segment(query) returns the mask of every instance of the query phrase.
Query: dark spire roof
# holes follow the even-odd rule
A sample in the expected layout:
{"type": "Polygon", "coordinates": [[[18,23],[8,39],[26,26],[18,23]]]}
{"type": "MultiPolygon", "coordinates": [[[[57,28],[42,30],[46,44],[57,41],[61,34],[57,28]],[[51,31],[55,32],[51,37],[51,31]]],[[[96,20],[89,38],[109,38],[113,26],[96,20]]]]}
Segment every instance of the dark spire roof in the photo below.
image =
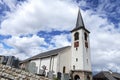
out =
{"type": "Polygon", "coordinates": [[[84,27],[84,24],[83,19],[79,8],[77,19],[76,26],[76,28],[80,27],[84,27]]]}
{"type": "Polygon", "coordinates": [[[85,28],[83,20],[81,13],[79,8],[78,12],[77,21],[76,22],[76,26],[71,32],[75,31],[79,29],[83,29],[89,33],[91,33],[85,28]]]}

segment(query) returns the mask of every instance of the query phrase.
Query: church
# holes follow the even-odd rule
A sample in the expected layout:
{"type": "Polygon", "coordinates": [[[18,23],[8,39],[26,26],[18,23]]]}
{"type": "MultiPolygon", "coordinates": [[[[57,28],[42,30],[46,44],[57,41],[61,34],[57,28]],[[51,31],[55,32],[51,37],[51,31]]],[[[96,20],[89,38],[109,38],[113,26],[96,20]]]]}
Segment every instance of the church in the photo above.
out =
{"type": "Polygon", "coordinates": [[[45,76],[51,77],[52,75],[56,76],[59,80],[67,80],[71,79],[72,80],[92,80],[91,60],[90,55],[90,48],[89,33],[90,33],[85,27],[80,10],[79,8],[77,19],[75,28],[71,30],[71,46],[66,46],[56,49],[45,52],[39,54],[22,61],[21,60],[20,67],[23,69],[31,72],[36,74],[40,74],[44,73],[45,76]],[[69,75],[69,79],[66,79],[65,78],[67,78],[69,75]],[[61,79],[63,78],[64,78],[65,79],[61,79]]]}

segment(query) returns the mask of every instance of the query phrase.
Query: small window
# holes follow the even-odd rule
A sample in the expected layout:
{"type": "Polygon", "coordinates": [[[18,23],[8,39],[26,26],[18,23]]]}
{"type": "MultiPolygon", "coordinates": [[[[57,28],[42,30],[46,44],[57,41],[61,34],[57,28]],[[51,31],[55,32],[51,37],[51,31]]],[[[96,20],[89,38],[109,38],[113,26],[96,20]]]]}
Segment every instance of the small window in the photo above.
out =
{"type": "Polygon", "coordinates": [[[76,48],[76,52],[78,49],[79,48],[76,48]]]}
{"type": "Polygon", "coordinates": [[[87,65],[88,63],[88,58],[87,60],[87,65]]]}
{"type": "Polygon", "coordinates": [[[73,70],[75,70],[75,65],[73,65],[73,70]]]}
{"type": "Polygon", "coordinates": [[[84,33],[84,37],[87,42],[87,33],[84,33]]]}
{"type": "Polygon", "coordinates": [[[74,40],[79,40],[79,33],[77,31],[74,35],[74,40]]]}
{"type": "Polygon", "coordinates": [[[78,58],[76,58],[76,62],[78,62],[78,58]]]}
{"type": "Polygon", "coordinates": [[[87,80],[90,80],[90,76],[88,74],[87,76],[87,80]]]}

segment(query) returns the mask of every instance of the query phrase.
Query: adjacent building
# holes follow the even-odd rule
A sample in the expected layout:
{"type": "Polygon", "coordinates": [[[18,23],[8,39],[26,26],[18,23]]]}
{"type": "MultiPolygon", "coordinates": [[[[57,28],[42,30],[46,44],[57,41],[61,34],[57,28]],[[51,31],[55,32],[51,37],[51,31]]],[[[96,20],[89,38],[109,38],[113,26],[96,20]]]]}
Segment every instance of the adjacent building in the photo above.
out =
{"type": "Polygon", "coordinates": [[[100,72],[93,77],[94,80],[120,80],[120,73],[109,71],[102,71],[100,72]]]}
{"type": "Polygon", "coordinates": [[[90,34],[89,30],[86,29],[81,15],[80,10],[79,10],[76,24],[75,28],[72,30],[71,31],[71,46],[67,46],[60,48],[45,52],[39,54],[29,58],[25,60],[20,63],[22,69],[24,69],[37,74],[43,74],[49,77],[53,76],[53,75],[57,77],[58,78],[67,78],[63,80],[67,80],[68,77],[72,79],[73,80],[92,80],[91,60],[90,57],[90,49],[89,32],[90,34]]]}

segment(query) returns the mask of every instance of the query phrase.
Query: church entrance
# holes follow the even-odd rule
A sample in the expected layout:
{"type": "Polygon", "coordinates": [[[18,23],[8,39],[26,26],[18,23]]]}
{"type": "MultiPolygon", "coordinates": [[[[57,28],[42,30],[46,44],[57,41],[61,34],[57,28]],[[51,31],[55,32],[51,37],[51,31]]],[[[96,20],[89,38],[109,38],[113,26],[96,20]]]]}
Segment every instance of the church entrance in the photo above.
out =
{"type": "Polygon", "coordinates": [[[75,75],[74,80],[80,80],[80,77],[77,75],[75,75]]]}
{"type": "Polygon", "coordinates": [[[90,78],[88,74],[87,76],[87,80],[90,80],[90,78]]]}

